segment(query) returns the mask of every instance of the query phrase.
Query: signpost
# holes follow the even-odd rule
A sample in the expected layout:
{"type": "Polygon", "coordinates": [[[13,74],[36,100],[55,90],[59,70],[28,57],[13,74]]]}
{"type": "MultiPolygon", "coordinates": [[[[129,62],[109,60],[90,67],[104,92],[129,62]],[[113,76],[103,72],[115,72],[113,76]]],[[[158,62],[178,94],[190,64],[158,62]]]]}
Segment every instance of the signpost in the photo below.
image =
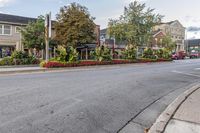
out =
{"type": "Polygon", "coordinates": [[[45,22],[45,38],[46,52],[46,62],[50,61],[49,60],[49,40],[51,37],[51,13],[47,14],[46,13],[45,22]]]}

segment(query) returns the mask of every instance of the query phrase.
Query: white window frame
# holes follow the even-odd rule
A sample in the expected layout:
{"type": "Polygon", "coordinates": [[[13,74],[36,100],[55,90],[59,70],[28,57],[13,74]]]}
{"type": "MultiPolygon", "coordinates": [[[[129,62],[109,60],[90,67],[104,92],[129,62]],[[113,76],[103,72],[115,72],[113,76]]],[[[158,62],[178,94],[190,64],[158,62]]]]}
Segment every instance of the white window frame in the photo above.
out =
{"type": "Polygon", "coordinates": [[[12,25],[2,24],[0,24],[2,27],[2,34],[0,34],[1,35],[7,36],[11,36],[12,34],[12,25]],[[4,29],[5,26],[10,26],[10,34],[5,34],[4,31],[5,27],[4,29]]]}
{"type": "Polygon", "coordinates": [[[15,26],[15,33],[19,33],[21,32],[17,31],[17,28],[22,28],[19,26],[15,26]]]}

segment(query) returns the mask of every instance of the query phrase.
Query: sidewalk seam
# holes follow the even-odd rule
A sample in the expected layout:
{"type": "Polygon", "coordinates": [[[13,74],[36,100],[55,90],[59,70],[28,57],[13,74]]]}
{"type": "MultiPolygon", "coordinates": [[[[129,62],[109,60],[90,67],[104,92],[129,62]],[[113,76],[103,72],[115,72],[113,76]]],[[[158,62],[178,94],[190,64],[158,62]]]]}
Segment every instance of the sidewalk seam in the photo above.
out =
{"type": "Polygon", "coordinates": [[[193,122],[191,121],[183,120],[175,118],[171,118],[174,120],[185,122],[195,124],[200,126],[200,123],[193,122]]]}

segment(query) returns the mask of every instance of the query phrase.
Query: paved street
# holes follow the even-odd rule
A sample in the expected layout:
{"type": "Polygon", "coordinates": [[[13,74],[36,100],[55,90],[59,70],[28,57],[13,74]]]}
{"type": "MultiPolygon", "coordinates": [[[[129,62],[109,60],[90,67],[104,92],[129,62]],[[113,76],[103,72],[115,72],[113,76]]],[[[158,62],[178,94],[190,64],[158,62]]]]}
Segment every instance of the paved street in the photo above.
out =
{"type": "Polygon", "coordinates": [[[136,130],[130,132],[143,133],[144,128],[149,128],[166,107],[179,95],[187,89],[194,83],[200,80],[200,59],[196,60],[182,60],[169,63],[139,64],[123,65],[109,66],[107,70],[105,66],[84,69],[58,72],[27,74],[18,74],[6,76],[4,75],[0,76],[0,133],[114,133],[118,132],[123,133],[130,133],[129,127],[136,130]]]}

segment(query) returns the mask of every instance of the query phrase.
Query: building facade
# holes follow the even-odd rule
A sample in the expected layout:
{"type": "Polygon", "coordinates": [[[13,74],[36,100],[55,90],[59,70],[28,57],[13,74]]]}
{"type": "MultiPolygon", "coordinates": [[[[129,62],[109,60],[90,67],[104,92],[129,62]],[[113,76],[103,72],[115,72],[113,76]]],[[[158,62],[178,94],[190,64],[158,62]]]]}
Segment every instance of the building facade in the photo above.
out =
{"type": "Polygon", "coordinates": [[[152,34],[152,39],[150,43],[150,47],[154,49],[158,49],[163,48],[163,47],[161,43],[164,37],[166,36],[165,33],[164,33],[160,30],[156,30],[158,31],[154,31],[152,34]]]}
{"type": "Polygon", "coordinates": [[[170,35],[173,41],[176,42],[176,51],[185,51],[184,43],[185,37],[185,29],[187,28],[183,27],[183,25],[177,20],[169,22],[165,23],[162,23],[154,27],[154,29],[155,31],[160,30],[165,34],[168,35],[170,35]]]}
{"type": "Polygon", "coordinates": [[[13,15],[3,14],[0,13],[0,58],[6,57],[11,55],[12,51],[17,50],[22,50],[24,49],[21,39],[22,41],[22,35],[21,37],[20,29],[21,27],[25,27],[29,22],[36,21],[36,19],[35,18],[31,18],[18,16],[13,15]]]}
{"type": "MultiPolygon", "coordinates": [[[[22,36],[20,32],[20,29],[28,25],[29,22],[34,22],[38,20],[35,18],[25,17],[13,15],[4,14],[0,13],[0,58],[7,57],[5,56],[10,56],[13,51],[15,50],[22,51],[25,49],[22,43],[22,36]]],[[[95,46],[100,44],[100,26],[98,25],[97,24],[94,30],[94,31],[96,38],[97,39],[93,42],[91,42],[92,44],[85,45],[85,47],[80,49],[82,50],[80,51],[85,51],[86,55],[89,55],[87,51],[91,48],[92,49],[94,49],[94,44],[95,46]]],[[[52,21],[52,29],[51,34],[52,32],[52,38],[56,37],[55,36],[55,29],[54,25],[55,21],[52,21]]],[[[39,51],[40,56],[45,54],[41,51],[39,51]]],[[[52,54],[52,51],[54,50],[50,49],[50,58],[52,54]]],[[[26,50],[28,50],[27,48],[26,50]]],[[[87,57],[86,58],[87,60],[87,57]]]]}
{"type": "Polygon", "coordinates": [[[22,35],[21,37],[20,29],[21,27],[25,27],[29,22],[36,21],[36,19],[34,18],[30,18],[18,16],[13,15],[3,14],[0,13],[0,58],[11,55],[12,51],[17,50],[23,50],[24,48],[24,47],[21,40],[22,40],[22,35]]]}

